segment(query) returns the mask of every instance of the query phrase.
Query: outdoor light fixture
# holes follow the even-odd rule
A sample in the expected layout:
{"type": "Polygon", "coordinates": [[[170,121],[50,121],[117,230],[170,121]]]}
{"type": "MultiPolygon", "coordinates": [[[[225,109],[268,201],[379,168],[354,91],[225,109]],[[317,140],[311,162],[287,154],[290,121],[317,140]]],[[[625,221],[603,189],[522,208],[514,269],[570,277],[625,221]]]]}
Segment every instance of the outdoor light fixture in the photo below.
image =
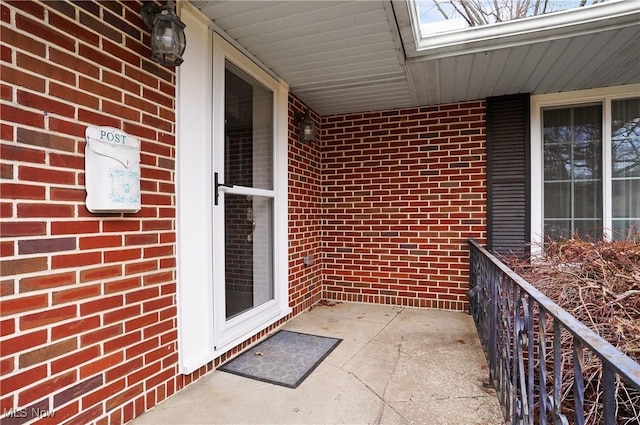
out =
{"type": "Polygon", "coordinates": [[[172,66],[178,66],[184,62],[182,57],[186,46],[185,25],[174,12],[174,2],[171,0],[167,0],[166,5],[158,7],[154,2],[145,2],[142,7],[141,12],[141,16],[147,26],[151,31],[151,39],[152,59],[160,64],[172,66]]]}
{"type": "Polygon", "coordinates": [[[311,119],[307,110],[304,114],[298,111],[295,112],[294,117],[294,121],[298,128],[299,140],[302,142],[313,142],[316,137],[316,129],[314,121],[311,119]]]}

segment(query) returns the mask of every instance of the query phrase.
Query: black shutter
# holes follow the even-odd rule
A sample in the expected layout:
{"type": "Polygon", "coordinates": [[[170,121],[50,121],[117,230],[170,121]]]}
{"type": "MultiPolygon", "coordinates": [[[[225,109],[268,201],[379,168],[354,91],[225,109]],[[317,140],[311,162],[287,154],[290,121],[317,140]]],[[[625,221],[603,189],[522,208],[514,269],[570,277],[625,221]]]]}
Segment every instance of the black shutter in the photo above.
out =
{"type": "Polygon", "coordinates": [[[530,161],[529,157],[530,143],[530,98],[529,93],[487,98],[487,161],[488,183],[488,231],[487,235],[488,249],[498,254],[508,256],[516,255],[522,258],[528,257],[530,250],[530,161]]]}

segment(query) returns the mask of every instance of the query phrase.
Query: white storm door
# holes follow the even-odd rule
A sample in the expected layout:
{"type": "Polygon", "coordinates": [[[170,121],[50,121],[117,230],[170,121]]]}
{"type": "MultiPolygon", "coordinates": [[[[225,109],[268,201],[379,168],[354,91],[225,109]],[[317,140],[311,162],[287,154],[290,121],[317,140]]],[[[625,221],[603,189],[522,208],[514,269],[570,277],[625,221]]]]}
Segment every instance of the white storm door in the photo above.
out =
{"type": "MultiPolygon", "coordinates": [[[[280,84],[219,37],[214,39],[214,117],[212,170],[213,174],[213,292],[214,350],[218,352],[226,350],[257,333],[290,312],[287,306],[286,247],[274,236],[281,233],[283,224],[286,235],[286,169],[278,159],[283,153],[280,127],[277,118],[282,115],[280,84]]],[[[284,152],[286,156],[286,136],[284,152]]]]}

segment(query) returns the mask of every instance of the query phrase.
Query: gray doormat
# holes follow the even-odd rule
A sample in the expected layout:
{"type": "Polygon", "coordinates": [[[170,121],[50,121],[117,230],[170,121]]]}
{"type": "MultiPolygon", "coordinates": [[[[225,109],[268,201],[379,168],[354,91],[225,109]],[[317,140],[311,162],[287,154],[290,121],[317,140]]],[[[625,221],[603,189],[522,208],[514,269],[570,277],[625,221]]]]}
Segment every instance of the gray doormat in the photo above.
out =
{"type": "Polygon", "coordinates": [[[223,365],[218,369],[241,376],[291,388],[296,388],[337,346],[342,340],[338,339],[282,330],[223,365]]]}

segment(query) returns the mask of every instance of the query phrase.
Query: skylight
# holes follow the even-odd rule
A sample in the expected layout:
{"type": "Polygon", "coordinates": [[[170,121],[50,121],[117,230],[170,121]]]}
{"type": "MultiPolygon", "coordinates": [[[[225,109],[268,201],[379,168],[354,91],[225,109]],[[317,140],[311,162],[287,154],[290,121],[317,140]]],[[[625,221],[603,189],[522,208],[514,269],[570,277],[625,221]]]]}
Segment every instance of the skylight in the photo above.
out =
{"type": "Polygon", "coordinates": [[[537,16],[604,3],[609,0],[571,0],[567,1],[559,0],[535,0],[531,1],[521,0],[417,0],[416,4],[420,25],[421,35],[434,34],[509,21],[537,16]]]}
{"type": "Polygon", "coordinates": [[[574,34],[615,28],[619,25],[628,26],[628,16],[637,14],[637,0],[632,0],[409,0],[410,10],[416,50],[420,56],[444,56],[466,52],[481,52],[508,46],[533,43],[539,41],[567,37],[574,34]]]}

